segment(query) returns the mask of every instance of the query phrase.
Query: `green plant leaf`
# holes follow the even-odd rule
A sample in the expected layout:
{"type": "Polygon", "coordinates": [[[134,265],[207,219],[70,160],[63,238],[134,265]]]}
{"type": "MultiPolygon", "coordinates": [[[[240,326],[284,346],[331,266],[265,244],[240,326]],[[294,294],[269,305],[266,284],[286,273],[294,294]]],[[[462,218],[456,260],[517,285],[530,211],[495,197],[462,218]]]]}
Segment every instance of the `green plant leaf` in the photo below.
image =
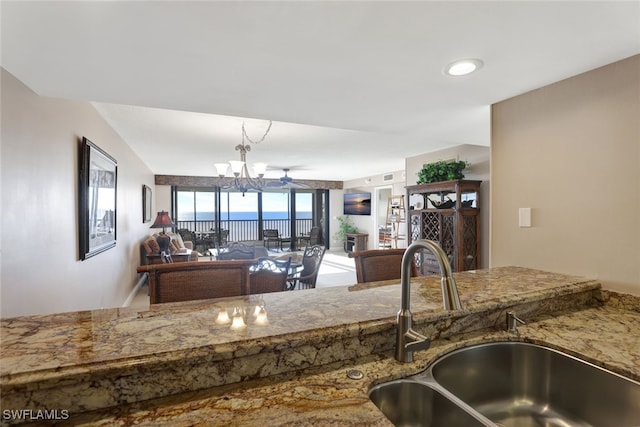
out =
{"type": "Polygon", "coordinates": [[[418,173],[418,184],[437,182],[451,180],[456,180],[463,179],[465,175],[461,172],[470,165],[465,161],[438,161],[428,164],[424,164],[422,169],[418,173]]]}

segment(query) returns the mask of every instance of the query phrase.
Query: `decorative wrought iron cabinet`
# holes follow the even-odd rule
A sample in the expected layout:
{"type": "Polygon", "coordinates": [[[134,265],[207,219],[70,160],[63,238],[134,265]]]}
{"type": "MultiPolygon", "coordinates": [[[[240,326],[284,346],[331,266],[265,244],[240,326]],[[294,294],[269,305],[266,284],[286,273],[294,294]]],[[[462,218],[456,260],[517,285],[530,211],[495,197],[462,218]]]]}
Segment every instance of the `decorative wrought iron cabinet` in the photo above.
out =
{"type": "MultiPolygon", "coordinates": [[[[439,244],[447,255],[454,271],[474,270],[480,267],[481,230],[480,217],[480,187],[481,181],[463,180],[455,180],[410,186],[406,188],[409,207],[407,229],[408,243],[421,239],[433,240],[439,244]]],[[[436,258],[426,251],[420,251],[417,260],[420,274],[426,275],[440,273],[436,258]]]]}

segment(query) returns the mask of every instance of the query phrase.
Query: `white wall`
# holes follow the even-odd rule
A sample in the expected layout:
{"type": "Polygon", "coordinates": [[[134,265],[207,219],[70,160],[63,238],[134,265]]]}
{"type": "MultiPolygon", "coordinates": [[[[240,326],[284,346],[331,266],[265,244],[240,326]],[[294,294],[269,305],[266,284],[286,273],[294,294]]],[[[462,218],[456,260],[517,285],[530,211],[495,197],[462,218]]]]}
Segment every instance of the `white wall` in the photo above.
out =
{"type": "Polygon", "coordinates": [[[138,279],[136,268],[139,264],[139,243],[149,232],[150,223],[142,223],[142,184],[153,187],[153,174],[101,117],[89,103],[40,97],[2,68],[1,198],[2,202],[0,265],[0,316],[4,318],[21,315],[50,313],[119,306],[126,300],[138,279]],[[85,261],[79,261],[78,250],[77,180],[78,143],[84,135],[118,161],[117,213],[117,246],[85,261]]]}
{"type": "Polygon", "coordinates": [[[344,190],[329,190],[329,204],[330,208],[329,225],[329,233],[330,245],[329,243],[330,250],[342,250],[343,244],[335,240],[334,236],[338,229],[339,224],[336,217],[343,215],[343,198],[344,190]]]}
{"type": "Polygon", "coordinates": [[[605,287],[640,295],[640,54],[630,58],[495,104],[492,109],[492,149],[491,153],[492,211],[492,266],[517,265],[599,279],[605,287]],[[533,212],[531,228],[519,228],[518,209],[522,207],[531,207],[533,212]]]}

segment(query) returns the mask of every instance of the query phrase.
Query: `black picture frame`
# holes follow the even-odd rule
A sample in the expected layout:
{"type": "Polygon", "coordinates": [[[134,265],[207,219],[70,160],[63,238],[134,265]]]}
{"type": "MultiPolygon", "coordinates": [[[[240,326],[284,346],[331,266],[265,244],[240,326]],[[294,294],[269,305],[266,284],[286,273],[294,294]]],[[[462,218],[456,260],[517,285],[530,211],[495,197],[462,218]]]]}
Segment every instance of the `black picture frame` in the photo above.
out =
{"type": "Polygon", "coordinates": [[[79,233],[79,259],[85,260],[116,246],[117,194],[117,163],[115,159],[85,137],[83,137],[79,149],[79,178],[78,193],[79,233]]]}
{"type": "Polygon", "coordinates": [[[143,185],[142,188],[142,213],[143,223],[151,222],[152,210],[152,191],[150,187],[143,185]]]}

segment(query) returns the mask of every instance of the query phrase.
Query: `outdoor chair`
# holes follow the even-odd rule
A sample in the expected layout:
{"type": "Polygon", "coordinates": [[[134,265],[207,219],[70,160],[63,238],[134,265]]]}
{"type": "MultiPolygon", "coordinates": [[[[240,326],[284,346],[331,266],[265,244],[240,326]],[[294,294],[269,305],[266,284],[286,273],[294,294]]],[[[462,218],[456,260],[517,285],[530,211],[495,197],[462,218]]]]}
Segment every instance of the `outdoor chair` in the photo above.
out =
{"type": "Polygon", "coordinates": [[[311,229],[308,235],[302,235],[298,237],[300,247],[307,246],[311,246],[316,245],[320,243],[319,239],[320,237],[320,228],[314,225],[311,229]]]}
{"type": "Polygon", "coordinates": [[[291,289],[302,289],[315,288],[319,269],[326,249],[324,246],[316,245],[306,247],[302,259],[303,268],[299,276],[290,279],[291,285],[291,289]]]}
{"type": "MultiPolygon", "coordinates": [[[[357,283],[371,282],[396,279],[400,280],[402,260],[405,251],[404,247],[399,249],[378,249],[352,252],[347,255],[351,258],[354,258],[357,278],[357,283]]],[[[411,267],[411,277],[416,277],[418,274],[416,263],[414,258],[411,267]]]]}
{"type": "Polygon", "coordinates": [[[269,249],[271,243],[275,242],[276,243],[276,247],[280,247],[281,250],[282,248],[282,241],[279,235],[279,231],[276,229],[264,229],[263,232],[263,238],[264,244],[267,249],[269,249]]]}
{"type": "Polygon", "coordinates": [[[250,294],[258,294],[272,292],[278,292],[287,290],[287,280],[291,261],[290,257],[287,261],[278,261],[268,258],[260,258],[256,266],[252,268],[250,275],[250,294]]]}

